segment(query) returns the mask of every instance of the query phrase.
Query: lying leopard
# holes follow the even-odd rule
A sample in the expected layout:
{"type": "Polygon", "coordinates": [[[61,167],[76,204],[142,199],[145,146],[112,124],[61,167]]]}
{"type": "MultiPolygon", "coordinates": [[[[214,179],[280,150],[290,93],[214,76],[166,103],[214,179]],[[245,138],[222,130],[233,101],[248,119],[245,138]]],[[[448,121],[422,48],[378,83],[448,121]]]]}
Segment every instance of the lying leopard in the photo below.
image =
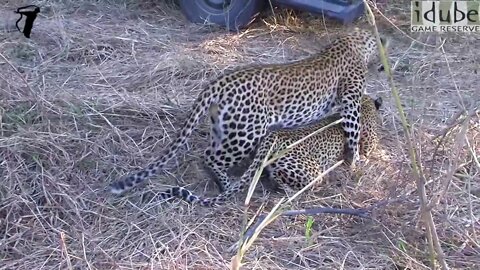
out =
{"type": "MultiPolygon", "coordinates": [[[[365,88],[366,74],[370,63],[378,63],[377,42],[372,31],[356,28],[351,32],[339,37],[321,52],[305,59],[283,64],[273,64],[244,68],[222,75],[211,83],[199,94],[187,119],[177,137],[158,159],[144,168],[110,185],[110,193],[119,194],[131,189],[157,173],[171,159],[176,155],[180,147],[186,144],[187,140],[202,117],[208,112],[212,124],[209,145],[205,152],[207,165],[213,173],[220,192],[229,189],[231,184],[227,170],[251,155],[270,129],[295,128],[307,125],[322,118],[329,113],[334,105],[340,105],[340,115],[344,117],[342,128],[346,135],[346,161],[353,165],[359,158],[360,122],[360,100],[365,88]]],[[[384,47],[388,46],[386,39],[380,38],[384,47]]]]}
{"type": "MultiPolygon", "coordinates": [[[[265,167],[270,179],[276,182],[285,189],[299,190],[305,187],[325,170],[344,157],[345,135],[341,126],[336,124],[310,137],[294,147],[281,157],[265,167]]],[[[271,157],[269,153],[273,154],[285,148],[289,145],[303,138],[328,124],[341,118],[337,113],[314,124],[297,129],[276,131],[268,134],[262,142],[252,163],[239,181],[232,184],[230,188],[216,197],[210,198],[203,198],[194,194],[186,188],[178,187],[171,188],[160,194],[159,197],[166,200],[176,197],[180,198],[190,203],[197,203],[203,206],[213,206],[222,204],[235,194],[243,192],[253,178],[255,174],[261,167],[264,160],[271,157]]],[[[363,95],[361,102],[361,123],[360,154],[366,157],[377,147],[379,139],[377,133],[380,118],[378,111],[382,104],[382,98],[373,99],[367,95],[363,95]]]]}

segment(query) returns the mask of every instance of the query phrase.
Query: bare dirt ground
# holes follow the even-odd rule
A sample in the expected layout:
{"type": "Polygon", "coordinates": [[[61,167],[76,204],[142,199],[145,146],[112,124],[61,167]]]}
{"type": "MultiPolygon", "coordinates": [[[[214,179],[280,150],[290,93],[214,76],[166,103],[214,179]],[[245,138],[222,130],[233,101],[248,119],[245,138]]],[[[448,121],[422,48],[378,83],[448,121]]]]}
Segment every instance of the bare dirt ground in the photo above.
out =
{"type": "MultiPolygon", "coordinates": [[[[0,1],[3,28],[0,37],[0,269],[228,269],[233,253],[228,250],[238,239],[246,216],[250,218],[261,205],[268,211],[282,195],[264,186],[258,186],[249,210],[242,206],[244,195],[217,209],[193,207],[179,201],[168,204],[146,199],[150,193],[157,193],[170,185],[187,185],[200,193],[215,194],[216,190],[202,166],[202,148],[205,144],[208,121],[203,122],[185,150],[159,176],[124,196],[116,197],[104,192],[106,185],[124,174],[149,162],[173,138],[201,87],[225,70],[244,65],[266,63],[279,63],[307,56],[318,51],[339,33],[347,31],[345,27],[328,20],[306,14],[276,9],[274,17],[269,11],[242,33],[229,33],[219,28],[189,24],[175,5],[167,1],[109,1],[65,0],[61,1],[0,1]],[[11,11],[23,4],[39,4],[43,11],[35,23],[31,39],[25,39],[21,33],[9,31],[17,16],[11,11]]],[[[415,130],[414,137],[427,179],[428,195],[442,194],[443,184],[449,173],[454,173],[451,184],[434,211],[434,219],[447,262],[453,269],[480,269],[480,170],[472,155],[479,157],[480,129],[478,114],[470,118],[465,136],[457,136],[461,126],[453,126],[434,157],[435,146],[457,112],[465,108],[469,110],[479,105],[480,35],[465,33],[409,33],[410,2],[400,1],[384,10],[391,23],[378,17],[381,31],[393,41],[389,53],[396,83],[409,120],[415,130]],[[459,138],[467,140],[457,156],[454,152],[453,143],[459,138]],[[414,43],[412,37],[426,44],[414,43]]],[[[324,192],[306,194],[292,207],[297,209],[310,206],[367,207],[384,199],[398,199],[374,210],[372,220],[336,215],[315,216],[310,241],[305,238],[306,217],[279,218],[266,228],[246,255],[243,269],[429,269],[428,247],[423,224],[419,222],[419,203],[401,126],[386,77],[381,74],[372,74],[368,82],[368,92],[384,99],[381,148],[364,164],[357,176],[340,187],[326,186],[324,192]]],[[[356,24],[360,26],[368,25],[364,18],[356,24]]]]}

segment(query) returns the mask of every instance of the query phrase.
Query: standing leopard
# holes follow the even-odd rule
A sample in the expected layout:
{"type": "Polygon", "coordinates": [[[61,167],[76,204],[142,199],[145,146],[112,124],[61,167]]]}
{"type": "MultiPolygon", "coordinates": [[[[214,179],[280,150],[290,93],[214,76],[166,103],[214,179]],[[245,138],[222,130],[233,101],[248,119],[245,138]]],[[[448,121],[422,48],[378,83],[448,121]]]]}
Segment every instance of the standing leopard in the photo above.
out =
{"type": "MultiPolygon", "coordinates": [[[[187,140],[202,117],[208,112],[211,121],[210,142],[205,152],[207,165],[213,173],[220,191],[227,190],[230,186],[229,176],[226,171],[237,164],[253,152],[269,130],[295,128],[304,126],[320,119],[330,112],[333,105],[340,105],[340,114],[344,119],[342,127],[346,135],[346,161],[352,165],[359,159],[360,119],[360,100],[365,89],[368,66],[373,60],[378,61],[378,51],[376,38],[372,31],[355,28],[350,33],[340,36],[322,51],[305,59],[283,64],[274,64],[252,67],[247,67],[222,75],[213,81],[199,94],[187,119],[177,137],[158,159],[141,170],[111,184],[110,193],[119,194],[131,189],[157,173],[166,163],[176,155],[180,147],[186,144],[187,140]]],[[[387,39],[381,38],[382,46],[387,47],[387,39]]]]}
{"type": "MultiPolygon", "coordinates": [[[[286,154],[265,167],[266,172],[271,180],[276,182],[285,189],[299,190],[303,188],[336,162],[344,157],[345,133],[340,125],[336,124],[306,139],[289,150],[286,154]]],[[[261,167],[264,160],[279,151],[323,127],[339,119],[340,115],[334,114],[314,124],[291,130],[281,130],[269,133],[261,143],[253,161],[239,181],[232,184],[229,189],[213,198],[203,198],[182,187],[172,187],[159,195],[160,199],[167,200],[176,197],[180,198],[190,203],[198,203],[203,206],[211,207],[225,202],[234,195],[244,191],[256,173],[261,167]]],[[[377,147],[379,141],[377,133],[380,118],[378,111],[383,103],[380,97],[375,100],[368,95],[363,95],[361,102],[361,117],[360,154],[366,157],[377,147]]]]}

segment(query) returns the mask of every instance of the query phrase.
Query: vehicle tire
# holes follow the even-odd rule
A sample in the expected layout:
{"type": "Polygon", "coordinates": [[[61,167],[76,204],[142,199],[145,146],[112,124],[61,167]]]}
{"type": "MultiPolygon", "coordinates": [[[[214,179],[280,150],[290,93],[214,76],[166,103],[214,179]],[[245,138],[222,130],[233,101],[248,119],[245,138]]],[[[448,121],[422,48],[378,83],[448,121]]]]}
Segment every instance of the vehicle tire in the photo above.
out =
{"type": "Polygon", "coordinates": [[[262,10],[266,1],[264,0],[180,0],[180,6],[183,13],[190,22],[197,23],[213,23],[225,27],[230,31],[237,31],[249,25],[262,10]]]}

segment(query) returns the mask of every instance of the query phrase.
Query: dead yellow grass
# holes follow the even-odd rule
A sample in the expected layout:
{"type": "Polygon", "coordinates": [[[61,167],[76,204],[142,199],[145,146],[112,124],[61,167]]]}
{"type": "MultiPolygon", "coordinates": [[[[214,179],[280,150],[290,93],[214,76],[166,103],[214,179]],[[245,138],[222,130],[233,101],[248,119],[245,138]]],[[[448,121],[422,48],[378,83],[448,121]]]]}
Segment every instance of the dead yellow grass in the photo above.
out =
{"type": "MultiPolygon", "coordinates": [[[[203,123],[192,139],[188,149],[159,176],[140,189],[118,198],[104,192],[105,185],[127,172],[148,162],[171,140],[195,97],[204,84],[221,72],[241,65],[284,62],[314,53],[345,28],[320,18],[276,10],[276,20],[267,15],[240,34],[227,33],[220,28],[190,25],[173,4],[160,1],[32,1],[42,6],[42,12],[35,24],[31,40],[27,40],[18,32],[1,32],[0,39],[0,248],[0,269],[228,269],[232,253],[227,250],[239,239],[245,214],[251,217],[262,203],[268,211],[280,197],[259,185],[249,210],[240,207],[243,196],[224,207],[213,209],[189,206],[181,202],[162,204],[148,199],[169,185],[189,185],[198,192],[216,193],[202,167],[202,148],[206,142],[207,122],[203,123]]],[[[354,178],[339,187],[327,187],[320,193],[303,195],[296,208],[317,206],[368,207],[382,200],[395,199],[375,209],[372,220],[330,215],[315,217],[311,243],[305,240],[306,217],[279,218],[265,229],[246,255],[244,269],[427,269],[429,264],[427,244],[423,227],[417,226],[419,205],[401,128],[385,76],[372,74],[367,91],[384,98],[382,146],[354,178]]],[[[480,265],[480,167],[471,154],[480,152],[480,127],[478,114],[472,114],[465,137],[468,142],[461,150],[461,156],[452,156],[452,146],[461,127],[457,125],[449,132],[433,157],[438,138],[450,124],[449,120],[462,108],[471,110],[480,103],[478,86],[480,55],[478,34],[415,34],[411,36],[436,48],[416,43],[393,27],[381,21],[385,33],[393,40],[389,55],[403,103],[414,129],[414,138],[428,183],[428,195],[441,194],[453,160],[458,160],[452,183],[433,213],[438,232],[449,266],[459,269],[478,269],[480,265]]],[[[386,14],[392,22],[409,35],[409,2],[389,6],[386,14]]],[[[0,1],[6,24],[16,20],[10,13],[15,7],[33,2],[0,1]]]]}

